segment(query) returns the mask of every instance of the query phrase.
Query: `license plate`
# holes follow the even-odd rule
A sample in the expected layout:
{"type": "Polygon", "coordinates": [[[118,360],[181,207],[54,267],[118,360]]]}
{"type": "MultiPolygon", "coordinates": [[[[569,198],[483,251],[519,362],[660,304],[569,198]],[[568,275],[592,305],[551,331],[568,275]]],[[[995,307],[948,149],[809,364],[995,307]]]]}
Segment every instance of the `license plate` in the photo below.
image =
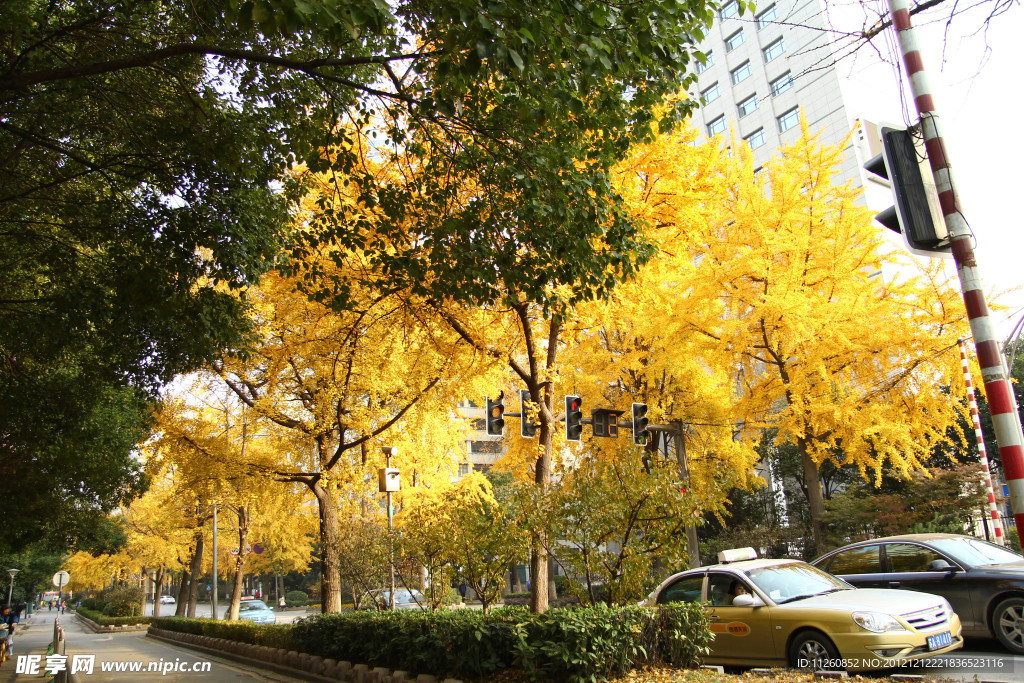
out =
{"type": "Polygon", "coordinates": [[[952,640],[951,633],[949,631],[930,636],[927,639],[927,645],[929,650],[934,650],[942,648],[952,644],[952,640]]]}

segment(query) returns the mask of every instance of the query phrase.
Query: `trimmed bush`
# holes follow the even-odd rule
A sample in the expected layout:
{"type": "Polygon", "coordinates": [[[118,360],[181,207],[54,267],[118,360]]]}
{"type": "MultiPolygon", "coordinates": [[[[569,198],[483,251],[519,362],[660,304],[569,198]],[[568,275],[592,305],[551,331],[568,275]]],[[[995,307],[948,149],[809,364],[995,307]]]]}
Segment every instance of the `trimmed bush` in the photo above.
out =
{"type": "Polygon", "coordinates": [[[152,620],[157,628],[291,650],[337,660],[445,677],[485,678],[518,665],[534,679],[548,679],[578,683],[600,681],[625,674],[639,665],[666,662],[678,667],[698,666],[711,638],[707,617],[701,605],[680,603],[652,609],[639,607],[597,607],[551,610],[539,616],[518,608],[503,608],[487,614],[473,610],[427,612],[415,610],[373,611],[317,615],[284,626],[171,617],[152,620]]]}
{"type": "Polygon", "coordinates": [[[285,602],[287,607],[301,607],[309,604],[309,597],[305,592],[296,590],[294,591],[290,591],[285,594],[285,602]]]}
{"type": "Polygon", "coordinates": [[[142,616],[110,617],[96,610],[87,609],[83,600],[83,605],[76,612],[101,626],[114,626],[133,625],[148,624],[152,622],[152,617],[142,616]]]}
{"type": "Polygon", "coordinates": [[[151,624],[156,628],[171,631],[224,639],[249,644],[289,650],[295,649],[292,639],[292,625],[258,624],[246,621],[230,621],[176,617],[162,617],[152,620],[151,624]]]}
{"type": "Polygon", "coordinates": [[[420,673],[467,678],[485,677],[518,665],[533,677],[572,681],[598,681],[624,674],[638,665],[662,661],[685,667],[698,666],[710,640],[707,618],[700,605],[675,604],[654,610],[638,607],[601,607],[551,610],[539,616],[518,608],[503,608],[487,615],[474,611],[427,612],[405,611],[318,615],[295,623],[292,636],[298,649],[331,658],[420,673]]]}
{"type": "Polygon", "coordinates": [[[103,597],[105,605],[102,611],[105,616],[112,617],[132,617],[141,615],[142,611],[143,591],[139,586],[118,586],[104,592],[103,597]]]}

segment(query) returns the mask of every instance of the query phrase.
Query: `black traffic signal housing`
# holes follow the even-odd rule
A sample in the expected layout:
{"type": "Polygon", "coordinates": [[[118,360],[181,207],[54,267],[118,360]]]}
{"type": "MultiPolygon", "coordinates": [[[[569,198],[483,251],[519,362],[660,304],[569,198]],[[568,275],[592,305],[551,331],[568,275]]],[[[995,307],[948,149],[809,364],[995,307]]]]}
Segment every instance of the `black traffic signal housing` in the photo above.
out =
{"type": "Polygon", "coordinates": [[[531,396],[529,390],[520,390],[521,406],[521,436],[524,438],[532,438],[537,435],[538,425],[531,421],[528,404],[531,400],[531,396]]]}
{"type": "Polygon", "coordinates": [[[567,395],[565,398],[565,429],[566,441],[580,442],[583,429],[582,419],[583,419],[582,408],[582,402],[580,396],[571,396],[567,395]]]}
{"type": "Polygon", "coordinates": [[[648,409],[646,404],[642,403],[632,403],[632,410],[633,442],[637,445],[646,445],[649,434],[648,428],[649,420],[647,416],[648,409]]]}
{"type": "Polygon", "coordinates": [[[618,417],[623,411],[607,409],[594,409],[592,412],[592,424],[593,436],[598,437],[617,438],[618,434],[618,417]]]}
{"type": "Polygon", "coordinates": [[[486,399],[486,432],[488,435],[499,436],[503,435],[504,420],[503,416],[504,412],[503,396],[496,400],[486,399]]]}
{"type": "Polygon", "coordinates": [[[891,230],[902,234],[911,252],[929,256],[949,254],[951,250],[947,231],[923,147],[915,143],[915,131],[882,126],[880,130],[882,147],[882,153],[869,160],[864,167],[867,171],[888,181],[894,198],[894,205],[875,216],[875,220],[891,230]]]}

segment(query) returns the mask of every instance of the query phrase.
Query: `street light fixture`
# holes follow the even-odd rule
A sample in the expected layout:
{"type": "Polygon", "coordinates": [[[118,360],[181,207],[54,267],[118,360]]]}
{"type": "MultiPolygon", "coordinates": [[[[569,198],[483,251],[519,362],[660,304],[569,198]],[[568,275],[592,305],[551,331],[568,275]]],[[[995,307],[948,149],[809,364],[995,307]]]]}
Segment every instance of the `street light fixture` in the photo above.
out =
{"type": "Polygon", "coordinates": [[[9,608],[11,604],[12,595],[13,591],[13,583],[15,575],[21,570],[15,568],[11,568],[7,570],[10,577],[10,583],[8,596],[7,601],[7,607],[9,608]]]}

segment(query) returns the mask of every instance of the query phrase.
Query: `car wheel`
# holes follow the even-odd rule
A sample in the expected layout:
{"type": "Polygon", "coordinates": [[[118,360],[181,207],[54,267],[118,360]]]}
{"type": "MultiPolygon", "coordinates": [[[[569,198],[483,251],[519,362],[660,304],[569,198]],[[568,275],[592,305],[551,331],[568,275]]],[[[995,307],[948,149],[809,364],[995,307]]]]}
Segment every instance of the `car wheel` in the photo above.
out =
{"type": "Polygon", "coordinates": [[[791,667],[804,670],[835,669],[839,658],[838,651],[829,638],[818,632],[809,630],[801,633],[794,639],[791,645],[789,655],[791,667]]]}
{"type": "Polygon", "coordinates": [[[992,622],[992,631],[999,641],[1010,651],[1015,654],[1024,654],[1024,598],[1014,597],[1005,600],[998,604],[993,613],[992,622]]]}

